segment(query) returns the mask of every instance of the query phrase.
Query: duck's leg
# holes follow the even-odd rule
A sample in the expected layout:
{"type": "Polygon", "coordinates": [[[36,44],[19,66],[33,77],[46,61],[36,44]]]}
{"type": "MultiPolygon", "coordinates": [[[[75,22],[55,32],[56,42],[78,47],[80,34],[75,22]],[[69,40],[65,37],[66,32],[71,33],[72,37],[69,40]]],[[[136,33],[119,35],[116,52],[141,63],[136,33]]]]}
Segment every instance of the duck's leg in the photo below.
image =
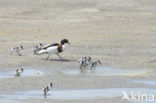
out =
{"type": "Polygon", "coordinates": [[[49,52],[48,55],[46,59],[49,60],[50,54],[49,52]]]}
{"type": "Polygon", "coordinates": [[[56,54],[62,61],[63,59],[57,52],[56,54]]]}

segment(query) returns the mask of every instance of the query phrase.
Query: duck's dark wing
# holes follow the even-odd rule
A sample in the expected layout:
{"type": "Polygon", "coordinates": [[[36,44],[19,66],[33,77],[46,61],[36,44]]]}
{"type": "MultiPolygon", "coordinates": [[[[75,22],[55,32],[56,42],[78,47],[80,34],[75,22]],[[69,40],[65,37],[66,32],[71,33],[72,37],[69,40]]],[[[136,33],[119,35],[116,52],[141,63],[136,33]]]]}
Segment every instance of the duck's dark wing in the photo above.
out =
{"type": "Polygon", "coordinates": [[[46,49],[52,46],[58,46],[59,44],[60,43],[56,43],[48,45],[47,45],[43,47],[42,48],[42,49],[46,49]]]}

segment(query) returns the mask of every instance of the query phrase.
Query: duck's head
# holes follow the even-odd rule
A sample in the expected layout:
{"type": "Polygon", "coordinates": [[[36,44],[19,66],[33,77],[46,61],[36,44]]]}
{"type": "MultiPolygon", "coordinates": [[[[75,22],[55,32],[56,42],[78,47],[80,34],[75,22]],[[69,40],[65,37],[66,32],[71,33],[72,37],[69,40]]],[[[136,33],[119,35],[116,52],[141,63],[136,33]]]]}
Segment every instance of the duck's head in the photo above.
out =
{"type": "Polygon", "coordinates": [[[62,41],[61,39],[61,44],[64,45],[66,43],[70,44],[68,40],[69,39],[63,39],[62,41]]]}

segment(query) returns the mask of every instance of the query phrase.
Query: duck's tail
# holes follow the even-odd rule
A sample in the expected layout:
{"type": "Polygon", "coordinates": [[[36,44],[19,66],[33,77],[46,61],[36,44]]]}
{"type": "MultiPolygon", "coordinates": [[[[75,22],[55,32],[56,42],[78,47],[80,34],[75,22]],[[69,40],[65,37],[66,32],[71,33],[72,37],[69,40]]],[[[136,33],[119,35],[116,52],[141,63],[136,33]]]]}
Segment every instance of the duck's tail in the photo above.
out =
{"type": "Polygon", "coordinates": [[[41,49],[43,50],[38,51],[37,53],[38,55],[47,54],[48,53],[47,50],[41,49]]]}

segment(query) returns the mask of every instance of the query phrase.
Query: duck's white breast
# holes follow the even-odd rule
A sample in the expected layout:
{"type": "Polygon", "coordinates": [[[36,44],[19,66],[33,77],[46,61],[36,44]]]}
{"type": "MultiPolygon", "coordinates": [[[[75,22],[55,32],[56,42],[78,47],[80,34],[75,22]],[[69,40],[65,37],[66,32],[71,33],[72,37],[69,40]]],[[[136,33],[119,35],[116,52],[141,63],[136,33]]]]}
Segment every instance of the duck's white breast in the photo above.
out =
{"type": "Polygon", "coordinates": [[[64,51],[66,47],[65,45],[62,45],[62,51],[64,51]]]}
{"type": "Polygon", "coordinates": [[[58,46],[53,46],[48,48],[47,47],[47,51],[50,53],[58,53],[58,48],[57,50],[58,46]]]}

